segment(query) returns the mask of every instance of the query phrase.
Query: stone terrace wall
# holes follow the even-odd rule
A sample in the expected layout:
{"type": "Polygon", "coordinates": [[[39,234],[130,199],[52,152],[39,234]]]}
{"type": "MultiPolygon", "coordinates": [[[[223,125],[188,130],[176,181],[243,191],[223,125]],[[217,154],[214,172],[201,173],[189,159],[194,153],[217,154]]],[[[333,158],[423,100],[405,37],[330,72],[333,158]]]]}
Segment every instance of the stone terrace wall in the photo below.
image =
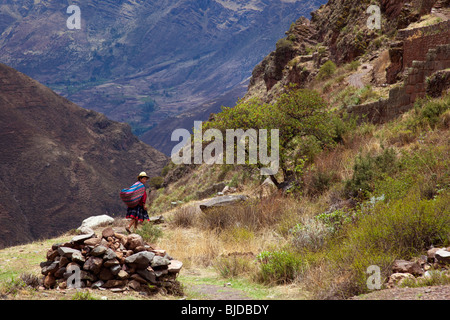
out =
{"type": "MultiPolygon", "coordinates": [[[[410,97],[410,103],[414,103],[417,97],[424,97],[426,92],[426,79],[437,71],[450,68],[450,45],[440,45],[433,49],[430,49],[426,55],[425,61],[412,61],[412,67],[408,69],[407,74],[404,81],[405,91],[410,97]]],[[[446,39],[449,41],[450,37],[446,39]]]]}
{"type": "MultiPolygon", "coordinates": [[[[410,109],[417,98],[425,96],[427,89],[427,78],[438,71],[450,68],[450,44],[440,45],[435,48],[428,50],[424,61],[413,61],[411,68],[408,68],[403,85],[390,90],[388,99],[381,99],[378,101],[361,105],[350,106],[347,110],[348,113],[357,115],[360,118],[366,117],[366,120],[375,123],[382,123],[390,120],[410,109]]],[[[448,43],[450,39],[446,39],[448,43]]]]}
{"type": "Polygon", "coordinates": [[[428,50],[436,47],[436,46],[449,43],[450,33],[450,20],[448,20],[440,23],[418,28],[410,29],[405,29],[399,30],[395,42],[391,43],[389,54],[391,62],[386,71],[387,83],[392,84],[397,82],[403,71],[412,66],[413,61],[425,61],[428,50]]]}
{"type": "Polygon", "coordinates": [[[439,45],[447,44],[450,38],[450,20],[448,20],[437,24],[410,30],[399,30],[397,37],[398,39],[403,40],[403,69],[411,67],[414,61],[425,61],[428,50],[434,48],[439,45]]]}

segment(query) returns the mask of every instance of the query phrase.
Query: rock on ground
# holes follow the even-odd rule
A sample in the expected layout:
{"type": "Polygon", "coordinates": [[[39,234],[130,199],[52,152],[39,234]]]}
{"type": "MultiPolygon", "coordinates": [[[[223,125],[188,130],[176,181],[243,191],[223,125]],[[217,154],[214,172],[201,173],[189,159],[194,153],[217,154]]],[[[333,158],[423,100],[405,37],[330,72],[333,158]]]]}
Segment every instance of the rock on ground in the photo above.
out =
{"type": "Polygon", "coordinates": [[[99,226],[103,224],[106,224],[114,222],[114,218],[111,217],[107,215],[101,215],[97,216],[92,216],[84,220],[83,219],[81,226],[77,229],[80,229],[84,227],[94,228],[99,226]]]}

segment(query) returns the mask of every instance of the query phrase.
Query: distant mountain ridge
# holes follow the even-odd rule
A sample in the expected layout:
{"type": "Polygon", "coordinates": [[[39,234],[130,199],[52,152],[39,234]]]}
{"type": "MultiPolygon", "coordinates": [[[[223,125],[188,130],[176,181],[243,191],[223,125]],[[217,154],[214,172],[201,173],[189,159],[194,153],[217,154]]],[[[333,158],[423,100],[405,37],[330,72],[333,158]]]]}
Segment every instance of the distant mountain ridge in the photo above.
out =
{"type": "MultiPolygon", "coordinates": [[[[88,0],[77,3],[81,11],[81,30],[69,30],[66,26],[68,3],[53,0],[47,1],[19,1],[2,1],[0,8],[0,61],[7,64],[49,86],[58,93],[83,107],[101,112],[114,120],[130,123],[137,134],[142,134],[165,119],[195,108],[227,93],[236,100],[238,96],[231,96],[237,86],[250,77],[253,67],[270,51],[292,22],[318,8],[325,0],[304,1],[270,0],[158,0],[88,0]]],[[[152,144],[152,139],[145,141],[152,144]]]]}
{"type": "Polygon", "coordinates": [[[145,171],[151,176],[157,176],[169,159],[158,151],[140,141],[132,133],[129,125],[112,121],[102,114],[79,107],[36,81],[6,65],[0,63],[0,248],[41,238],[50,237],[79,226],[83,220],[89,216],[107,214],[114,216],[125,215],[126,207],[119,198],[119,191],[135,182],[138,172],[145,171]]]}

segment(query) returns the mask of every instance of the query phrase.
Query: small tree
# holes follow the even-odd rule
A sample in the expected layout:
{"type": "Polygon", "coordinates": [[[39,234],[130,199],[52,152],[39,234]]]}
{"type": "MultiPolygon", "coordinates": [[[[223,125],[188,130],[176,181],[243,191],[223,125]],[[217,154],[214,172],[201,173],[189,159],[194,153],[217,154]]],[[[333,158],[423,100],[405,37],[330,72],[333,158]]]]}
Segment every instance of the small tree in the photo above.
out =
{"type": "Polygon", "coordinates": [[[314,137],[322,147],[333,143],[334,131],[331,124],[331,117],[327,110],[327,104],[319,94],[315,91],[307,89],[296,89],[291,87],[286,93],[282,94],[276,103],[278,113],[276,119],[271,119],[277,121],[271,125],[274,127],[278,127],[280,131],[280,165],[286,179],[289,161],[294,160],[288,157],[296,146],[293,142],[295,138],[308,137],[314,137]]]}
{"type": "Polygon", "coordinates": [[[336,64],[330,60],[329,60],[323,64],[320,68],[317,77],[320,80],[324,80],[329,78],[335,73],[336,69],[336,64]]]}
{"type": "MultiPolygon", "coordinates": [[[[269,130],[274,129],[279,129],[279,144],[280,166],[285,180],[289,174],[287,173],[295,168],[290,168],[296,162],[290,158],[293,149],[297,146],[293,139],[310,136],[314,137],[320,144],[323,147],[328,144],[332,144],[335,133],[331,121],[331,117],[327,110],[327,104],[316,91],[305,89],[298,89],[292,86],[286,88],[286,92],[280,96],[278,100],[273,104],[266,104],[257,99],[253,99],[246,102],[241,101],[233,108],[224,108],[222,112],[216,115],[214,120],[204,125],[204,129],[213,128],[220,129],[223,133],[227,129],[265,129],[269,130]]],[[[278,180],[273,176],[271,176],[272,181],[278,186],[278,180]]],[[[262,164],[258,163],[256,166],[261,168],[262,164]]]]}

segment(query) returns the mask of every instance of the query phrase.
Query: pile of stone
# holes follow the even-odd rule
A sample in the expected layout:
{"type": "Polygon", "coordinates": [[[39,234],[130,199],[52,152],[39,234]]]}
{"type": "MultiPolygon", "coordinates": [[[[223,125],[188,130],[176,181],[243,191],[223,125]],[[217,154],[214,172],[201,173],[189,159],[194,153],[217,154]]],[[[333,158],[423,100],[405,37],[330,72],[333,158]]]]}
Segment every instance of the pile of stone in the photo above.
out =
{"type": "Polygon", "coordinates": [[[104,229],[101,236],[97,236],[92,229],[87,228],[87,233],[76,236],[69,242],[52,245],[51,249],[47,253],[47,261],[41,263],[41,272],[44,276],[43,283],[45,288],[57,288],[64,289],[72,287],[84,287],[100,289],[107,289],[118,292],[130,289],[138,291],[157,290],[161,289],[167,292],[173,292],[179,285],[176,278],[182,267],[182,263],[170,257],[165,251],[152,246],[143,241],[142,237],[137,234],[126,235],[116,232],[109,227],[104,229]]]}
{"type": "Polygon", "coordinates": [[[399,285],[407,279],[415,281],[417,279],[423,277],[429,277],[436,273],[441,273],[450,276],[450,247],[446,248],[433,248],[427,251],[427,256],[421,257],[415,261],[395,260],[392,267],[392,273],[388,280],[387,287],[392,288],[399,285]]]}

